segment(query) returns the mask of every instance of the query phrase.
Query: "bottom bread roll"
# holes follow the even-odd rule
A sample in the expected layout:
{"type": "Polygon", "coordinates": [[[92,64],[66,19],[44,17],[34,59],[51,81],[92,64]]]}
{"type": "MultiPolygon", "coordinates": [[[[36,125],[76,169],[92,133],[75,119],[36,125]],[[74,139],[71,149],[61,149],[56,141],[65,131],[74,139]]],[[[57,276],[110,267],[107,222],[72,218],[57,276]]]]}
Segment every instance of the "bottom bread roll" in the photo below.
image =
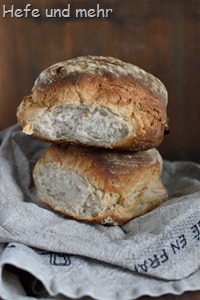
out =
{"type": "Polygon", "coordinates": [[[167,191],[161,181],[160,176],[162,169],[162,159],[159,153],[156,149],[152,149],[135,153],[91,148],[79,146],[71,145],[64,147],[52,145],[42,157],[38,161],[33,171],[33,176],[40,201],[46,204],[54,210],[60,213],[81,221],[91,222],[114,225],[120,225],[132,219],[140,216],[156,207],[167,199],[167,191]]]}

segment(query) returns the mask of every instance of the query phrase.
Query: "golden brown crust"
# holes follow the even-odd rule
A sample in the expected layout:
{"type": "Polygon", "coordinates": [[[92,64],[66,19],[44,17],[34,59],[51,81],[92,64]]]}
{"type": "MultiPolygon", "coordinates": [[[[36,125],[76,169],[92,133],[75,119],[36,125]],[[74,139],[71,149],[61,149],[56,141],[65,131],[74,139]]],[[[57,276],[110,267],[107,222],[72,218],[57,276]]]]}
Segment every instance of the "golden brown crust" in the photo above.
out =
{"type": "Polygon", "coordinates": [[[97,187],[107,192],[118,192],[126,187],[127,189],[131,189],[137,181],[138,182],[151,167],[160,175],[161,171],[161,159],[157,150],[153,149],[133,153],[131,152],[123,151],[119,153],[118,151],[102,149],[87,147],[72,145],[65,147],[59,147],[55,145],[52,145],[40,160],[40,163],[56,163],[63,167],[69,168],[75,171],[84,173],[92,184],[99,186],[97,187]],[[117,186],[112,184],[117,181],[117,186]]]}
{"type": "MultiPolygon", "coordinates": [[[[27,132],[39,113],[49,110],[53,107],[61,105],[86,105],[89,107],[94,104],[98,107],[106,107],[116,115],[121,116],[125,121],[130,129],[135,128],[133,132],[119,142],[109,147],[112,148],[120,149],[141,150],[157,147],[162,141],[167,123],[166,104],[167,106],[167,94],[166,90],[161,82],[153,76],[135,66],[110,57],[97,57],[87,56],[74,59],[54,65],[43,71],[36,81],[30,96],[25,97],[18,109],[18,121],[24,127],[28,125],[27,132]]],[[[29,134],[34,134],[37,138],[46,139],[41,133],[34,131],[29,134]]],[[[88,143],[89,146],[99,146],[94,143],[88,143]]],[[[69,141],[64,139],[60,141],[67,142],[69,141]]],[[[59,140],[53,141],[59,143],[59,140]]]]}
{"type": "Polygon", "coordinates": [[[165,88],[161,81],[138,67],[120,60],[112,57],[94,56],[82,56],[63,62],[58,63],[51,66],[42,72],[35,82],[34,88],[39,92],[43,93],[51,91],[51,92],[59,86],[68,85],[76,85],[77,81],[84,83],[86,79],[86,86],[88,80],[91,81],[95,80],[98,85],[106,81],[112,82],[114,79],[119,78],[123,79],[131,84],[137,81],[141,85],[163,101],[166,107],[167,101],[167,93],[165,88]],[[98,79],[97,81],[94,79],[98,79]]]}
{"type": "Polygon", "coordinates": [[[94,217],[87,218],[83,216],[75,215],[69,212],[64,211],[56,202],[53,204],[46,198],[39,197],[41,201],[45,203],[54,210],[64,215],[83,221],[114,225],[122,224],[151,210],[167,199],[167,192],[161,182],[159,177],[162,167],[162,160],[157,150],[153,149],[145,151],[141,151],[136,153],[124,151],[120,152],[111,150],[90,148],[88,147],[75,146],[75,145],[60,147],[53,145],[48,150],[39,160],[34,169],[34,176],[36,179],[40,166],[55,165],[60,169],[68,170],[72,170],[87,179],[94,188],[103,192],[104,198],[108,195],[107,203],[112,203],[111,199],[117,196],[117,202],[115,208],[107,211],[94,217]],[[154,194],[156,188],[159,192],[158,195],[154,194]]]}

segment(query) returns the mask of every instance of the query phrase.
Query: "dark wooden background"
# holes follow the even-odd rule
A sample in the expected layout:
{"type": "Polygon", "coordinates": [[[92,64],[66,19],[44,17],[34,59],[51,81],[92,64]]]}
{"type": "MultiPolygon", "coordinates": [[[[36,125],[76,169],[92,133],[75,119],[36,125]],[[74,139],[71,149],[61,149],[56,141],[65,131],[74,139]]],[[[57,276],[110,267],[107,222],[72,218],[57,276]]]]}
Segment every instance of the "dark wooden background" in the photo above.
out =
{"type": "MultiPolygon", "coordinates": [[[[4,0],[0,5],[0,130],[16,122],[16,109],[25,94],[29,94],[35,79],[43,69],[56,62],[69,59],[76,56],[89,54],[98,55],[107,55],[117,57],[125,61],[133,63],[143,68],[161,79],[166,86],[169,93],[169,100],[168,113],[170,120],[171,133],[164,140],[159,149],[164,158],[172,160],[191,160],[200,162],[200,135],[199,131],[200,125],[200,0],[103,0],[99,1],[101,7],[112,8],[114,12],[109,19],[94,18],[88,19],[77,19],[73,17],[69,19],[47,19],[43,17],[38,19],[26,18],[13,19],[9,17],[2,18],[2,4],[9,6],[14,4],[16,8],[23,8],[27,2],[23,0],[4,0]]],[[[42,11],[46,8],[65,8],[67,3],[72,3],[72,8],[94,8],[96,1],[76,0],[71,1],[47,0],[36,0],[28,2],[42,11]]],[[[159,299],[200,299],[200,293],[187,293],[182,296],[164,296],[159,299]]],[[[145,297],[141,299],[151,299],[145,297]]]]}
{"type": "MultiPolygon", "coordinates": [[[[77,56],[89,54],[98,55],[110,55],[135,64],[143,68],[161,79],[166,86],[169,93],[169,100],[168,113],[170,120],[171,133],[164,140],[159,149],[164,157],[171,160],[191,160],[200,162],[200,74],[200,0],[194,0],[123,0],[99,0],[101,7],[113,8],[113,13],[109,19],[94,18],[82,19],[77,19],[72,16],[70,19],[49,19],[42,17],[38,19],[28,18],[2,18],[2,5],[0,5],[1,12],[0,23],[0,130],[16,122],[16,108],[24,96],[29,93],[36,78],[42,70],[51,64],[77,56]]],[[[34,8],[38,8],[42,11],[46,8],[65,8],[69,2],[72,6],[71,11],[75,8],[94,8],[96,1],[86,0],[61,1],[57,0],[29,1],[34,8]]],[[[16,8],[23,8],[27,2],[23,0],[3,1],[8,9],[13,2],[16,8]]]]}

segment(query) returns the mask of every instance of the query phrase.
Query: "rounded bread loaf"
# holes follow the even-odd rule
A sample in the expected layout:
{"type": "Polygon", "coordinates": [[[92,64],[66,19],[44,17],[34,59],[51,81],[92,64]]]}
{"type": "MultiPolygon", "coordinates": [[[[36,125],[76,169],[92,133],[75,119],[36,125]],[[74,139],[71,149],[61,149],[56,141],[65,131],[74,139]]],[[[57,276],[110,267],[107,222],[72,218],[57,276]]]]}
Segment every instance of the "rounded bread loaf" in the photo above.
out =
{"type": "Polygon", "coordinates": [[[153,148],[158,146],[162,141],[167,124],[167,115],[166,111],[167,101],[167,92],[161,81],[138,67],[115,58],[99,56],[84,56],[55,64],[42,72],[37,79],[30,95],[24,98],[17,111],[18,121],[21,125],[25,133],[32,134],[38,138],[58,143],[73,143],[82,144],[90,146],[124,150],[140,150],[153,148]]]}
{"type": "Polygon", "coordinates": [[[46,204],[54,210],[62,214],[78,220],[103,224],[118,225],[140,216],[156,207],[167,199],[167,190],[163,185],[160,178],[162,167],[162,158],[157,150],[153,149],[137,152],[102,149],[73,145],[63,146],[52,145],[36,164],[33,171],[33,176],[40,201],[46,204]]]}

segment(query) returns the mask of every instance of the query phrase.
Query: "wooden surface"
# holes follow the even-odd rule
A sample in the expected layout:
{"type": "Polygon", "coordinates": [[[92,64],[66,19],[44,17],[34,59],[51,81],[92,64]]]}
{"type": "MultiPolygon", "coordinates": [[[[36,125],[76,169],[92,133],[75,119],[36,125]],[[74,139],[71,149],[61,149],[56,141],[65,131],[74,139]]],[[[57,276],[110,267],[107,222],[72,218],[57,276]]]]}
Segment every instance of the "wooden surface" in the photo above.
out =
{"type": "MultiPolygon", "coordinates": [[[[25,94],[29,94],[35,79],[43,69],[56,62],[68,59],[76,56],[89,54],[113,56],[138,65],[161,79],[168,89],[169,95],[168,113],[170,120],[171,133],[167,136],[159,149],[164,158],[175,160],[192,160],[200,162],[200,78],[200,0],[139,0],[135,1],[129,0],[100,0],[102,7],[113,8],[113,13],[109,19],[94,18],[90,19],[77,19],[73,16],[69,19],[47,19],[43,17],[38,19],[26,18],[13,19],[9,17],[4,18],[0,17],[0,130],[16,122],[16,109],[25,94]]],[[[68,1],[58,0],[28,1],[36,8],[42,9],[50,7],[65,7],[68,1]]],[[[195,300],[200,299],[200,292],[184,293],[180,296],[164,296],[159,298],[163,300],[195,300]]],[[[81,8],[82,7],[91,8],[95,6],[93,1],[73,0],[73,7],[81,8]]],[[[27,2],[23,0],[8,0],[4,2],[8,7],[14,3],[17,8],[23,8],[27,2]]],[[[139,300],[152,300],[157,298],[143,297],[139,300]]],[[[2,3],[0,9],[2,14],[2,3]]]]}
{"type": "MultiPolygon", "coordinates": [[[[77,56],[89,54],[114,56],[126,61],[138,65],[161,79],[167,87],[169,94],[169,102],[168,111],[170,122],[171,134],[167,136],[159,149],[165,158],[172,159],[200,161],[200,136],[199,132],[200,124],[200,94],[199,89],[200,81],[199,77],[200,65],[200,0],[161,0],[139,0],[135,1],[127,0],[101,0],[101,7],[112,8],[113,12],[110,18],[98,18],[78,19],[73,16],[69,19],[48,19],[42,16],[38,19],[28,18],[0,18],[0,130],[16,122],[16,108],[24,96],[29,93],[36,78],[42,70],[51,64],[77,56]]],[[[72,11],[76,8],[91,8],[96,6],[94,1],[75,0],[68,2],[60,0],[35,0],[30,2],[34,8],[38,8],[43,12],[45,8],[65,8],[67,3],[72,3],[72,11]]],[[[28,1],[23,0],[14,2],[16,8],[23,8],[28,1]]],[[[13,1],[4,1],[9,9],[13,1]]]]}

